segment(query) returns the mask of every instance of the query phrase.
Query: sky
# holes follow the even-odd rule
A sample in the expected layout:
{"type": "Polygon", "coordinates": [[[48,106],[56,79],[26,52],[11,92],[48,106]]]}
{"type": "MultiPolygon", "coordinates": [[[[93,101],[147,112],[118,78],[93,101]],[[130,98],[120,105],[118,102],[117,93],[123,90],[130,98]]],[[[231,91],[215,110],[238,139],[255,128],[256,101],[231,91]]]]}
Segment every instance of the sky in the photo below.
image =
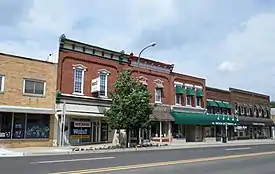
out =
{"type": "Polygon", "coordinates": [[[139,0],[46,0],[0,0],[0,52],[8,53],[40,59],[46,59],[48,54],[57,52],[59,35],[64,34],[71,39],[118,51],[124,50],[128,53],[133,52],[136,56],[142,48],[152,42],[156,42],[156,46],[145,51],[141,56],[175,65],[174,71],[186,74],[205,78],[208,86],[224,89],[232,87],[270,95],[275,101],[275,0],[269,0],[139,0]]]}

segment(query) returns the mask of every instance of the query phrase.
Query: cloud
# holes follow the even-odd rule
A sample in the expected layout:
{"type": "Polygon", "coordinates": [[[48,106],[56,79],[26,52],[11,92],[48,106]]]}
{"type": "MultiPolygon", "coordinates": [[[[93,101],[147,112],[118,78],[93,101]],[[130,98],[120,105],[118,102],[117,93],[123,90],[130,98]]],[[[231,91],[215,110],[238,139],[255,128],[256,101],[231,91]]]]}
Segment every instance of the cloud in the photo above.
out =
{"type": "Polygon", "coordinates": [[[0,51],[45,59],[48,54],[57,51],[58,37],[64,33],[70,38],[111,49],[120,50],[132,51],[136,54],[147,44],[155,41],[158,46],[146,50],[143,55],[157,60],[175,64],[175,71],[207,78],[207,85],[223,88],[232,86],[269,94],[274,98],[275,82],[271,81],[275,74],[275,31],[275,3],[271,1],[245,0],[241,1],[235,0],[231,1],[209,0],[188,0],[184,1],[178,0],[149,0],[128,1],[124,0],[111,1],[93,0],[83,0],[79,2],[71,0],[50,0],[46,1],[34,0],[19,1],[12,0],[0,2],[0,9],[2,13],[0,20],[0,51]],[[2,16],[10,16],[8,20],[2,16]]]}
{"type": "Polygon", "coordinates": [[[236,71],[236,67],[234,66],[237,66],[233,63],[227,61],[223,61],[225,62],[222,62],[218,68],[221,72],[232,72],[236,71]]]}

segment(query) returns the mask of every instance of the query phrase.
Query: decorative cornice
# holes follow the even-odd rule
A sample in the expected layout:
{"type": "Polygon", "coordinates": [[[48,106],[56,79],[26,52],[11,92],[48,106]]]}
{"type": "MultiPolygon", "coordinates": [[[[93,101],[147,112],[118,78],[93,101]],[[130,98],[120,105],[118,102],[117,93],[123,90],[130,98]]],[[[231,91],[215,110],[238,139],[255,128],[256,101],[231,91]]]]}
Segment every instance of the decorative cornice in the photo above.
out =
{"type": "Polygon", "coordinates": [[[73,65],[73,69],[79,68],[84,70],[85,72],[87,69],[87,67],[81,64],[73,64],[72,67],[73,65]]]}
{"type": "Polygon", "coordinates": [[[104,69],[100,69],[99,68],[98,73],[104,73],[102,74],[110,75],[110,72],[108,70],[104,69]]]}

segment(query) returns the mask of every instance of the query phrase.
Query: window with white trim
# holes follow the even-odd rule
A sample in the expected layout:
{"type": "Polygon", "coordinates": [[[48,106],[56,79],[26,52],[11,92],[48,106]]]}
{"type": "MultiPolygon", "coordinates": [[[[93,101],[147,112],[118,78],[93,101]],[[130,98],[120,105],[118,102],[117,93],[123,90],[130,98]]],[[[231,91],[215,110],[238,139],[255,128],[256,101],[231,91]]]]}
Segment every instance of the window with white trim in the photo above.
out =
{"type": "Polygon", "coordinates": [[[83,67],[79,66],[78,67],[74,67],[74,88],[73,93],[76,94],[83,94],[84,92],[83,93],[84,89],[84,75],[85,69],[83,67]]]}
{"type": "Polygon", "coordinates": [[[162,101],[162,89],[160,88],[156,88],[155,91],[155,102],[157,103],[161,103],[162,101]]]}
{"type": "Polygon", "coordinates": [[[175,99],[175,104],[178,105],[182,105],[182,94],[176,94],[175,99]]]}
{"type": "Polygon", "coordinates": [[[4,92],[4,89],[5,77],[4,75],[0,75],[0,92],[4,92]]]}
{"type": "Polygon", "coordinates": [[[186,96],[186,104],[187,106],[191,106],[192,104],[192,100],[193,96],[186,96]]]}
{"type": "Polygon", "coordinates": [[[249,116],[250,116],[251,112],[250,113],[250,108],[248,106],[246,109],[246,115],[249,116]]]}
{"type": "Polygon", "coordinates": [[[103,72],[101,72],[99,73],[100,83],[100,88],[99,95],[102,97],[107,97],[107,73],[103,72]]]}
{"type": "Polygon", "coordinates": [[[244,108],[245,107],[241,106],[241,114],[244,114],[244,108]]]}
{"type": "Polygon", "coordinates": [[[24,79],[23,84],[24,82],[23,87],[23,92],[24,94],[39,95],[45,95],[45,89],[46,85],[45,81],[36,80],[28,79],[24,79]]]}
{"type": "Polygon", "coordinates": [[[196,106],[201,107],[202,107],[202,97],[196,97],[196,106]]]}

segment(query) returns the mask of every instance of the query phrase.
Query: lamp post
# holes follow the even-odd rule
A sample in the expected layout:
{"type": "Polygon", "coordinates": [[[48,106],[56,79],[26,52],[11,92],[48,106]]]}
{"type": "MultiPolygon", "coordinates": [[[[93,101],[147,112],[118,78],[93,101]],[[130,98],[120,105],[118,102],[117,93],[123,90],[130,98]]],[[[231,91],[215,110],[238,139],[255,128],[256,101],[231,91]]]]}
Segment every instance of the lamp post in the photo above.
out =
{"type": "Polygon", "coordinates": [[[147,49],[151,47],[157,46],[156,45],[155,41],[154,43],[153,41],[152,43],[143,48],[139,53],[138,58],[137,66],[138,70],[137,69],[138,73],[138,77],[139,75],[139,66],[141,54],[147,49]]]}
{"type": "MultiPolygon", "coordinates": [[[[137,75],[139,79],[139,71],[140,73],[139,68],[140,58],[142,53],[147,49],[151,47],[157,46],[156,45],[155,41],[154,43],[153,41],[152,43],[143,48],[139,53],[138,57],[137,68],[137,75]]],[[[139,138],[139,145],[141,145],[141,128],[139,128],[139,136],[138,134],[139,138]]]]}

